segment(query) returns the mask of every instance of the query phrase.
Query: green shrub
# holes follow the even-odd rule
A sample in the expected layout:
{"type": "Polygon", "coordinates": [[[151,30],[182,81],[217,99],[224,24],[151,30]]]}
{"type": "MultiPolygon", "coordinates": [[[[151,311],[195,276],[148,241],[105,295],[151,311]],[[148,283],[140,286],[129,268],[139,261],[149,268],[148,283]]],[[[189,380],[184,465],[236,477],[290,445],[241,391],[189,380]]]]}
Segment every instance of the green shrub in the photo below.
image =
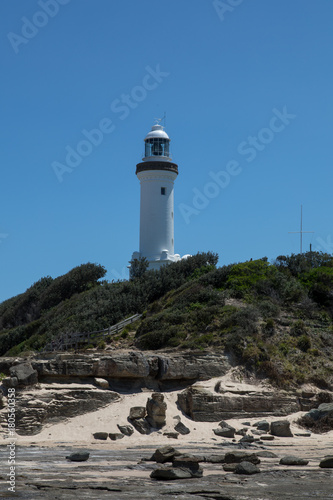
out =
{"type": "Polygon", "coordinates": [[[290,331],[291,335],[295,336],[299,336],[307,333],[308,330],[304,322],[305,321],[299,320],[292,324],[290,331]]]}
{"type": "MultiPolygon", "coordinates": [[[[229,331],[241,331],[243,335],[247,334],[251,335],[257,332],[257,328],[258,312],[254,307],[250,306],[241,308],[234,310],[230,309],[222,318],[220,323],[220,327],[222,331],[227,329],[229,331]]],[[[226,312],[225,307],[224,310],[226,312]]]]}
{"type": "Polygon", "coordinates": [[[298,340],[297,343],[298,348],[304,352],[307,352],[311,347],[311,340],[309,336],[307,335],[301,335],[298,340]]]}
{"type": "Polygon", "coordinates": [[[270,336],[274,334],[275,330],[275,323],[274,319],[270,318],[266,320],[266,321],[262,327],[262,330],[264,334],[270,336]]]}
{"type": "Polygon", "coordinates": [[[275,303],[270,300],[263,300],[259,302],[258,302],[257,306],[259,310],[260,313],[264,319],[273,318],[277,317],[279,315],[280,311],[280,307],[275,303]]]}

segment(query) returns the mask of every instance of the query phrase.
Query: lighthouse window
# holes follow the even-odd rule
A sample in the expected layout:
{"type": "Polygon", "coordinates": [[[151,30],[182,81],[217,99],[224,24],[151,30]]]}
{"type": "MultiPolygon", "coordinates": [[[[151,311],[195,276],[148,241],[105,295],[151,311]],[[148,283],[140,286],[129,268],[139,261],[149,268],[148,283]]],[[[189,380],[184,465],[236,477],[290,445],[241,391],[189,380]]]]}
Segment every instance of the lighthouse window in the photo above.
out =
{"type": "Polygon", "coordinates": [[[165,187],[161,187],[161,195],[166,195],[166,188],[165,187]]]}
{"type": "Polygon", "coordinates": [[[169,157],[169,141],[168,139],[160,138],[150,138],[145,141],[145,155],[146,157],[155,156],[165,156],[169,157]]]}

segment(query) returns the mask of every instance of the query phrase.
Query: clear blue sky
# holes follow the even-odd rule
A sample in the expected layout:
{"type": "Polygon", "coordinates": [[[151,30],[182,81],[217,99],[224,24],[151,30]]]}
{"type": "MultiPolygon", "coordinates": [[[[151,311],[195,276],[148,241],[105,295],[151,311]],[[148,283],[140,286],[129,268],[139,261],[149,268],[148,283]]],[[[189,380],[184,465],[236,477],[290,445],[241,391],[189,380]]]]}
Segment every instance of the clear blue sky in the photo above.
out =
{"type": "Polygon", "coordinates": [[[287,232],[299,230],[301,203],[303,207],[304,229],[316,233],[303,235],[303,247],[333,252],[332,208],[333,26],[333,0],[224,0],[159,1],[153,0],[13,0],[0,3],[1,93],[0,302],[23,291],[43,276],[56,277],[85,262],[96,262],[107,267],[109,280],[128,277],[126,267],[134,250],[139,250],[139,182],[135,175],[135,165],[141,160],[144,138],[157,117],[167,114],[166,129],[172,140],[172,156],[180,169],[175,185],[175,251],[181,255],[210,250],[219,253],[219,265],[266,256],[270,259],[299,251],[299,236],[287,232]],[[90,137],[96,145],[81,142],[89,131],[102,127],[103,132],[90,137]],[[67,152],[79,147],[83,156],[66,158],[67,152]]]}

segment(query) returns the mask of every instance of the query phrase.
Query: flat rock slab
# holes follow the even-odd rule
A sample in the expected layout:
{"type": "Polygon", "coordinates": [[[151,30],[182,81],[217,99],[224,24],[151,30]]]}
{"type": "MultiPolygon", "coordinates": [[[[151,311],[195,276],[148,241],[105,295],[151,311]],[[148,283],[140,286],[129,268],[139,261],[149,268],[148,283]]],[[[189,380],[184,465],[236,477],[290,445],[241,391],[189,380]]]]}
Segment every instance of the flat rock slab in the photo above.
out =
{"type": "MultiPolygon", "coordinates": [[[[332,469],[318,468],[306,468],[301,471],[292,467],[267,470],[262,469],[260,474],[248,475],[228,474],[222,471],[222,466],[203,464],[204,472],[203,477],[172,481],[154,480],[149,477],[152,469],[161,466],[151,463],[142,463],[138,465],[143,456],[149,456],[155,448],[150,446],[134,446],[130,449],[124,449],[118,452],[106,450],[101,441],[98,450],[95,443],[94,449],[83,450],[90,452],[89,461],[85,464],[65,461],[65,456],[70,454],[73,450],[67,446],[58,446],[52,448],[20,445],[20,473],[17,478],[17,487],[20,497],[25,500],[136,500],[140,499],[149,500],[165,499],[194,500],[256,500],[265,498],[271,500],[299,500],[312,499],[325,500],[332,499],[332,469]],[[209,471],[215,471],[213,476],[209,471]]],[[[208,456],[215,451],[211,447],[196,444],[186,448],[190,453],[208,456]]],[[[331,454],[329,442],[327,446],[316,448],[315,455],[328,458],[331,454]]],[[[0,463],[5,464],[8,458],[7,446],[0,446],[0,463]]],[[[8,498],[14,496],[9,492],[8,498]]],[[[277,465],[279,460],[273,461],[277,465]]]]}

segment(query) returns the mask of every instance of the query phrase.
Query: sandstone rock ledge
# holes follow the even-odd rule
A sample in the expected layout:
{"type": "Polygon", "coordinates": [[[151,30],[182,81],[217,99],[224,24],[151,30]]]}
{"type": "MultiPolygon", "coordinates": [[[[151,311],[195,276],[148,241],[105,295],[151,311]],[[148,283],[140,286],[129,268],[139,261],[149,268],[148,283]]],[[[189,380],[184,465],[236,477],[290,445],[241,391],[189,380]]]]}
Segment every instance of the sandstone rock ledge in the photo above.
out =
{"type": "MultiPolygon", "coordinates": [[[[85,386],[73,384],[67,386],[63,384],[52,384],[52,386],[40,386],[38,390],[34,389],[18,391],[16,395],[16,431],[18,435],[33,435],[39,433],[45,424],[50,423],[56,423],[88,412],[95,411],[113,402],[119,401],[121,397],[118,393],[111,391],[105,391],[97,389],[93,386],[85,386]]],[[[5,430],[6,413],[4,409],[0,415],[0,422],[5,430]]]]}
{"type": "Polygon", "coordinates": [[[283,391],[279,392],[275,392],[245,391],[241,394],[232,393],[223,395],[214,393],[200,386],[192,386],[187,388],[182,392],[178,394],[178,404],[185,414],[196,421],[207,422],[216,422],[220,420],[225,420],[233,418],[262,418],[269,415],[282,416],[297,412],[301,410],[299,399],[295,394],[288,394],[283,391]]]}
{"type": "MultiPolygon", "coordinates": [[[[114,380],[123,380],[130,379],[140,381],[150,379],[163,383],[172,382],[193,382],[199,380],[206,380],[224,375],[230,368],[228,358],[222,354],[215,354],[210,352],[192,351],[187,353],[157,354],[152,352],[130,351],[116,351],[109,354],[99,353],[90,354],[56,353],[44,353],[29,360],[38,374],[38,380],[57,378],[80,377],[97,377],[110,378],[114,380]]],[[[1,358],[0,363],[0,372],[8,373],[10,368],[23,362],[22,358],[1,358]]]]}

